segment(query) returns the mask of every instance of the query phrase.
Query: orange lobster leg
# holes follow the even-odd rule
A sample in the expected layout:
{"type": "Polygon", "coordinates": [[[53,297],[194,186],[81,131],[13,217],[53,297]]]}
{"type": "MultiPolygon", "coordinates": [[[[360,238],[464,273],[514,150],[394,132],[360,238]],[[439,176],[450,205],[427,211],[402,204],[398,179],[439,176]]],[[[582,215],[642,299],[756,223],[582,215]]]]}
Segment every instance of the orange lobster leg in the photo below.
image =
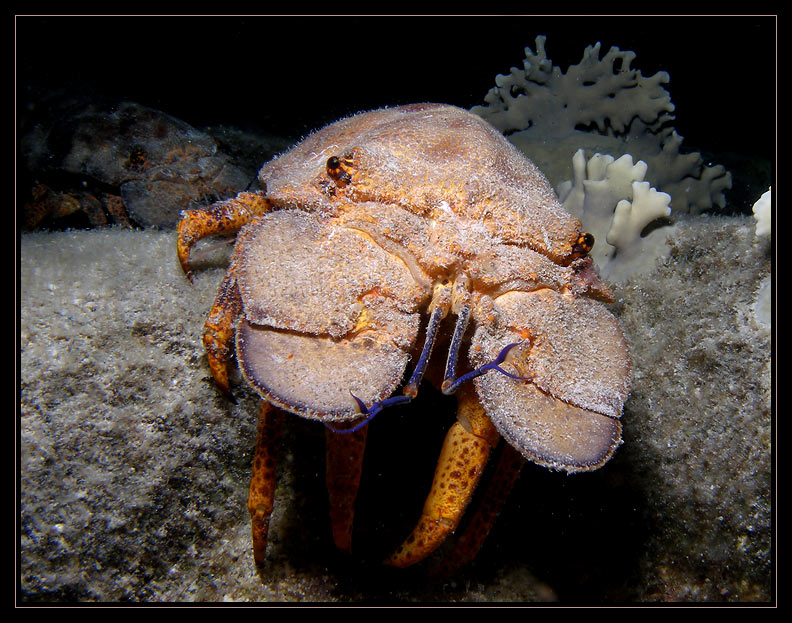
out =
{"type": "Polygon", "coordinates": [[[433,575],[446,575],[452,573],[475,558],[518,478],[525,460],[520,453],[509,444],[503,443],[496,468],[472,519],[460,536],[454,548],[432,572],[433,575]]]}
{"type": "MultiPolygon", "coordinates": [[[[351,539],[355,501],[360,480],[368,426],[365,426],[355,432],[340,434],[326,428],[326,480],[329,497],[329,507],[333,538],[337,548],[348,553],[351,549],[351,539]]],[[[336,428],[344,427],[344,423],[333,423],[336,428]]]]}
{"type": "Polygon", "coordinates": [[[284,412],[262,400],[259,417],[257,439],[248,499],[248,509],[251,517],[254,560],[259,569],[265,562],[269,521],[273,510],[278,443],[284,412]]]}
{"type": "Polygon", "coordinates": [[[177,253],[179,261],[183,270],[192,283],[192,277],[189,265],[189,256],[191,248],[198,240],[211,235],[237,231],[254,217],[269,212],[272,206],[263,193],[242,192],[238,194],[235,198],[215,203],[208,210],[198,209],[184,211],[177,227],[177,253]]]}
{"type": "Polygon", "coordinates": [[[448,432],[443,445],[432,485],[421,516],[413,532],[384,563],[396,567],[406,567],[422,560],[442,544],[449,534],[453,533],[474,492],[488,459],[490,450],[497,442],[499,437],[492,424],[485,414],[472,388],[467,385],[458,394],[459,400],[458,419],[448,432]]]}
{"type": "Polygon", "coordinates": [[[210,370],[217,385],[224,395],[231,396],[228,374],[227,363],[231,355],[231,351],[235,330],[234,323],[241,310],[241,299],[237,285],[235,272],[233,264],[227,272],[219,289],[215,301],[204,325],[203,342],[207,355],[210,370]]]}

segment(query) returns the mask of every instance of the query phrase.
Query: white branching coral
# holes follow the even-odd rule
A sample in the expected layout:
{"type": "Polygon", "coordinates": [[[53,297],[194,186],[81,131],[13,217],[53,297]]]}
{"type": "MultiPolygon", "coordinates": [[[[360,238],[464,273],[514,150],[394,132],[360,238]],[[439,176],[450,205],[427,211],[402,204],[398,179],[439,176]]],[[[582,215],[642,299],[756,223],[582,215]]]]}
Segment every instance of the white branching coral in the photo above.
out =
{"type": "Polygon", "coordinates": [[[554,134],[553,126],[566,130],[596,124],[599,133],[604,135],[625,134],[636,116],[653,129],[672,117],[667,114],[674,110],[669,94],[660,86],[670,80],[668,74],[662,71],[646,79],[640,71],[631,69],[630,65],[635,56],[633,52],[622,52],[614,47],[600,60],[600,43],[586,48],[581,63],[570,67],[565,75],[547,58],[544,44],[547,37],[539,36],[536,40],[537,54],[525,47],[526,57],[523,70],[512,68],[509,76],[496,76],[496,86],[485,96],[488,107],[477,107],[472,111],[487,117],[488,121],[505,133],[532,128],[534,133],[547,135],[554,134]],[[636,87],[642,97],[634,97],[636,87]]]}
{"type": "Polygon", "coordinates": [[[608,155],[596,154],[587,161],[581,148],[573,158],[574,180],[562,183],[559,188],[559,196],[566,210],[581,220],[584,229],[594,236],[595,244],[591,254],[603,274],[612,280],[621,281],[646,269],[650,269],[667,248],[665,244],[669,227],[654,230],[646,236],[641,236],[644,229],[659,218],[668,217],[671,212],[669,195],[658,191],[644,180],[648,167],[642,160],[635,163],[629,154],[616,159],[608,155]]]}
{"type": "MultiPolygon", "coordinates": [[[[772,186],[755,202],[752,209],[756,222],[755,233],[756,237],[764,239],[761,243],[766,244],[765,240],[770,238],[772,230],[772,186]]],[[[755,321],[761,326],[770,328],[772,317],[772,278],[768,274],[762,281],[756,295],[753,309],[755,321]]]]}
{"type": "Polygon", "coordinates": [[[523,69],[513,68],[509,75],[496,76],[496,85],[485,97],[486,105],[474,107],[471,111],[481,116],[498,128],[545,173],[554,185],[570,178],[570,158],[581,147],[590,155],[596,152],[620,156],[628,153],[648,164],[651,185],[672,196],[672,206],[676,214],[695,213],[726,203],[722,192],[731,186],[731,175],[721,166],[705,166],[700,154],[680,154],[682,139],[671,126],[673,107],[669,94],[662,86],[670,80],[665,71],[648,77],[630,66],[636,54],[613,47],[600,60],[600,43],[587,47],[580,64],[571,66],[564,73],[552,64],[545,51],[545,36],[536,38],[536,53],[527,47],[523,69]]]}
{"type": "Polygon", "coordinates": [[[757,223],[755,232],[757,236],[770,235],[772,228],[771,203],[772,189],[770,188],[754,203],[752,210],[757,223]]]}

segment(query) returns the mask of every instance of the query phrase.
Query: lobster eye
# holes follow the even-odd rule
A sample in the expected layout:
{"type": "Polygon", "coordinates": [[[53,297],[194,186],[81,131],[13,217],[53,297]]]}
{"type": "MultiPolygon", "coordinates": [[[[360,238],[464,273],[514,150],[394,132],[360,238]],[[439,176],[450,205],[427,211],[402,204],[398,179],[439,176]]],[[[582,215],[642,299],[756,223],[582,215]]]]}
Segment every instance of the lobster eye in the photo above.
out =
{"type": "Polygon", "coordinates": [[[594,245],[595,240],[593,235],[587,232],[580,232],[577,243],[586,254],[591,251],[594,245]]]}
{"type": "Polygon", "coordinates": [[[572,247],[572,252],[570,257],[570,261],[576,259],[586,257],[593,247],[595,240],[592,234],[585,232],[580,232],[572,247]]]}
{"type": "Polygon", "coordinates": [[[335,181],[339,187],[343,188],[345,186],[351,181],[350,168],[352,164],[351,160],[345,157],[331,156],[327,161],[326,165],[327,171],[327,175],[335,181]]]}

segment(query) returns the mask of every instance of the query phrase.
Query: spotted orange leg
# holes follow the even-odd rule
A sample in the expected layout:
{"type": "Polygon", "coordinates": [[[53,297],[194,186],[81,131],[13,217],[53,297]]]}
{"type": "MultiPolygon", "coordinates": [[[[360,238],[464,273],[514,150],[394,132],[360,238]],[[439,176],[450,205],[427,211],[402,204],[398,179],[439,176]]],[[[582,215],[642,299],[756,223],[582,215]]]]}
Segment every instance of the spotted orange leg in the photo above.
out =
{"type": "Polygon", "coordinates": [[[252,475],[249,489],[248,506],[251,522],[254,560],[258,568],[264,567],[270,518],[273,511],[276,482],[276,469],[279,437],[285,413],[262,400],[259,415],[257,441],[254,456],[252,475]]]}
{"type": "Polygon", "coordinates": [[[474,559],[482,546],[518,478],[525,461],[521,454],[508,443],[502,443],[496,467],[472,518],[458,539],[453,549],[430,573],[435,576],[443,576],[451,574],[474,559]]]}
{"type": "MultiPolygon", "coordinates": [[[[334,542],[338,549],[347,553],[351,551],[351,543],[355,501],[360,481],[368,427],[364,426],[346,434],[342,434],[326,427],[326,482],[329,499],[330,517],[334,542]]],[[[339,429],[352,428],[354,424],[340,422],[335,424],[339,429]]]]}
{"type": "Polygon", "coordinates": [[[192,246],[201,239],[208,236],[222,233],[238,231],[248,222],[254,218],[270,211],[273,207],[263,192],[243,192],[231,199],[215,203],[207,210],[200,209],[188,210],[183,213],[177,228],[177,254],[181,267],[188,278],[192,283],[192,276],[189,264],[189,257],[192,246]]]}
{"type": "Polygon", "coordinates": [[[242,303],[236,280],[233,263],[224,277],[213,305],[205,322],[202,339],[207,355],[210,371],[217,386],[224,395],[231,398],[231,393],[228,374],[228,361],[231,356],[235,330],[235,321],[241,310],[242,303]]]}
{"type": "Polygon", "coordinates": [[[498,442],[499,436],[494,426],[486,415],[471,385],[465,385],[458,393],[458,421],[454,423],[446,436],[437,465],[433,482],[418,523],[410,535],[384,563],[390,566],[406,567],[422,560],[443,543],[448,536],[455,531],[462,515],[470,500],[488,460],[490,451],[498,442]]]}
{"type": "MultiPolygon", "coordinates": [[[[262,192],[244,192],[231,199],[215,203],[207,210],[197,209],[184,212],[177,228],[177,254],[182,268],[188,278],[192,282],[189,261],[190,250],[197,241],[207,236],[240,230],[249,221],[271,210],[271,205],[262,192]]],[[[234,323],[241,310],[241,301],[237,285],[235,268],[232,264],[226,274],[204,326],[203,341],[207,354],[211,373],[221,391],[227,396],[231,396],[227,370],[227,365],[234,337],[234,323]]]]}

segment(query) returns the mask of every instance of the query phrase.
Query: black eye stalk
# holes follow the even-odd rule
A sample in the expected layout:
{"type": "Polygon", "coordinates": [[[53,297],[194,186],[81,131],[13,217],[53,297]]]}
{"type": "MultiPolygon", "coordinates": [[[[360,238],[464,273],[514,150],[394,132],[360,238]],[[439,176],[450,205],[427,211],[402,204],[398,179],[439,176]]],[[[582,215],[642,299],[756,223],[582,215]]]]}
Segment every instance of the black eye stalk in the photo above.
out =
{"type": "Polygon", "coordinates": [[[576,241],[572,248],[572,259],[576,259],[584,257],[588,255],[594,246],[595,240],[593,235],[587,232],[580,232],[576,241]]]}
{"type": "Polygon", "coordinates": [[[335,181],[339,187],[343,187],[350,183],[352,179],[351,172],[354,163],[348,158],[342,158],[338,156],[331,156],[327,161],[326,165],[327,175],[335,181]]]}

